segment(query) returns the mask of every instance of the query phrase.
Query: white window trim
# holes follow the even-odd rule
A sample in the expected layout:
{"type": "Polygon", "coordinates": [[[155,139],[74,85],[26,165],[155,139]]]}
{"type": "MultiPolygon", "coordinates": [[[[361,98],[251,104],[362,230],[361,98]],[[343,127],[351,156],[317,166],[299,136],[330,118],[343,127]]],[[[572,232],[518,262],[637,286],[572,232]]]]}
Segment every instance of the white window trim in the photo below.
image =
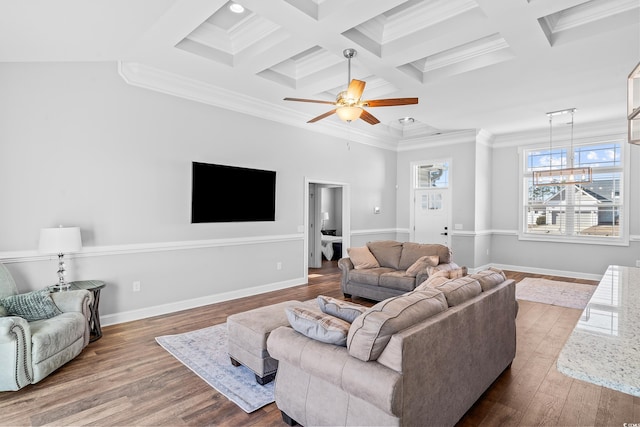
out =
{"type": "MultiPolygon", "coordinates": [[[[556,235],[544,235],[528,233],[524,232],[525,226],[525,194],[528,194],[524,178],[526,169],[526,161],[525,152],[538,149],[543,150],[548,149],[548,143],[546,146],[542,143],[538,144],[518,147],[519,168],[518,175],[519,182],[518,209],[518,239],[524,241],[531,241],[598,245],[615,246],[629,246],[629,207],[630,199],[629,182],[630,154],[628,145],[625,140],[616,138],[599,141],[590,141],[589,143],[577,144],[574,143],[574,148],[578,146],[594,145],[600,143],[614,142],[620,144],[621,148],[622,162],[623,189],[622,232],[619,237],[598,238],[596,237],[580,237],[556,235]]],[[[561,146],[553,148],[567,147],[563,143],[561,146]]]]}

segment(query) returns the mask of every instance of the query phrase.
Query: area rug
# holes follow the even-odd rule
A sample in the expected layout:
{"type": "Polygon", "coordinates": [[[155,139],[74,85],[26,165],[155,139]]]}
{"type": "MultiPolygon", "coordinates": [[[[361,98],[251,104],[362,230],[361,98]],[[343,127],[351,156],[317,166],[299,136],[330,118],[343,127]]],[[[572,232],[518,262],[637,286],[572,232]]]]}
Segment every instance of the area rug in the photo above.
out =
{"type": "Polygon", "coordinates": [[[516,284],[516,299],[542,303],[571,308],[584,309],[588,303],[597,286],[591,285],[536,278],[525,278],[516,284]]]}
{"type": "Polygon", "coordinates": [[[157,336],[156,341],[167,351],[211,386],[248,413],[252,412],[274,401],[274,382],[261,386],[256,382],[254,372],[243,366],[234,367],[231,363],[227,351],[227,327],[226,323],[176,335],[157,336]]]}

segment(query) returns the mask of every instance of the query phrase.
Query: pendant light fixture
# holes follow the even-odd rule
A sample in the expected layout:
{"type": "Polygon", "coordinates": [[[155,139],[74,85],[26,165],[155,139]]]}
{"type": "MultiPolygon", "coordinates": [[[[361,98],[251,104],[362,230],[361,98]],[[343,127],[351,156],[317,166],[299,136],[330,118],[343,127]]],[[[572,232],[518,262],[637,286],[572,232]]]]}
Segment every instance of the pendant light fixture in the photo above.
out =
{"type": "Polygon", "coordinates": [[[534,171],[533,176],[533,186],[547,186],[568,185],[588,183],[592,182],[592,168],[588,167],[574,167],[573,131],[574,129],[574,115],[576,108],[556,111],[546,113],[549,118],[550,133],[549,142],[549,170],[542,170],[534,171]],[[553,169],[551,160],[552,154],[552,146],[553,116],[571,114],[571,139],[570,150],[567,155],[567,167],[561,168],[553,169]]]}

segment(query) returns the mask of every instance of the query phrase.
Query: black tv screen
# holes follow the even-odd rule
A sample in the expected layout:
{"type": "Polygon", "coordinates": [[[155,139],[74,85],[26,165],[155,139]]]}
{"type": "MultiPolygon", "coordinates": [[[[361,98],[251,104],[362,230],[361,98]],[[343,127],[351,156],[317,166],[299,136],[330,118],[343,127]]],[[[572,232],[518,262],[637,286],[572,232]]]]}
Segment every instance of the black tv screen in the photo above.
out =
{"type": "Polygon", "coordinates": [[[275,171],[253,169],[223,165],[192,162],[192,199],[191,222],[196,223],[271,221],[275,221],[276,175],[275,171]]]}

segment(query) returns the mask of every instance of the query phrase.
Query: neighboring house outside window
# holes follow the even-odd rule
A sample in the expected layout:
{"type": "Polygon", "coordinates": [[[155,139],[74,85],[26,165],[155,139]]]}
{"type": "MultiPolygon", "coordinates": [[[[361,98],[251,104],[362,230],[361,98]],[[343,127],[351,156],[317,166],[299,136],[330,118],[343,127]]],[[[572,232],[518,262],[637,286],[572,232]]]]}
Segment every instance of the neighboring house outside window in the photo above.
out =
{"type": "Polygon", "coordinates": [[[522,149],[521,154],[524,167],[520,170],[523,187],[521,194],[522,208],[520,238],[524,239],[567,242],[572,241],[615,244],[628,244],[628,232],[624,226],[624,210],[625,206],[624,189],[624,144],[618,141],[574,146],[573,166],[569,155],[569,147],[557,147],[553,149],[522,149]],[[592,167],[592,182],[588,183],[541,186],[533,186],[533,172],[537,170],[568,168],[592,167]]]}

